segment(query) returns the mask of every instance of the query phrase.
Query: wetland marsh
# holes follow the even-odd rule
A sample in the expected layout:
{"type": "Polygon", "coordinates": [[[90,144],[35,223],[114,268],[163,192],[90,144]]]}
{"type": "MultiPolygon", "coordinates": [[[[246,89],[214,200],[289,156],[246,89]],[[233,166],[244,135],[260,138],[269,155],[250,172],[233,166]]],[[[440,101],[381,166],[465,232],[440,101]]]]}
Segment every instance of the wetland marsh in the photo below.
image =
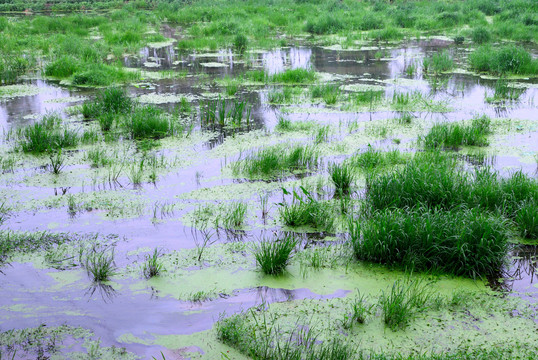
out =
{"type": "Polygon", "coordinates": [[[538,239],[538,8],[534,1],[364,1],[272,1],[192,1],[80,2],[57,0],[32,4],[11,0],[0,3],[0,128],[0,359],[532,359],[538,356],[536,263],[538,239]]]}

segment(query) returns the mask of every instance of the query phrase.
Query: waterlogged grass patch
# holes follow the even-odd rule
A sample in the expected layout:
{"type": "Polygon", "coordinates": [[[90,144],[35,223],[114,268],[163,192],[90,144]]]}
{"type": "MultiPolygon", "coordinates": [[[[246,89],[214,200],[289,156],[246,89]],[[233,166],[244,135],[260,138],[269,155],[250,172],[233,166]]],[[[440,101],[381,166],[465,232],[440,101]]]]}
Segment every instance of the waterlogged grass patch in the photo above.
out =
{"type": "Polygon", "coordinates": [[[190,102],[196,99],[195,97],[189,94],[181,95],[182,94],[162,93],[159,94],[153,93],[151,94],[144,94],[138,97],[137,100],[142,103],[151,104],[179,103],[181,103],[185,99],[190,102]]]}
{"type": "Polygon", "coordinates": [[[110,358],[122,360],[134,360],[139,358],[134,354],[129,352],[124,348],[114,346],[110,347],[102,346],[101,341],[96,339],[93,333],[89,330],[79,327],[74,327],[66,325],[56,327],[41,326],[34,328],[28,328],[17,330],[11,330],[0,332],[0,354],[10,358],[23,357],[32,358],[36,353],[43,357],[53,356],[57,359],[90,358],[110,358]],[[73,351],[74,346],[82,350],[73,351]]]}
{"type": "Polygon", "coordinates": [[[42,90],[38,86],[30,85],[7,85],[3,86],[0,86],[0,99],[8,99],[17,97],[32,96],[39,94],[42,90]]]}
{"type": "MultiPolygon", "coordinates": [[[[498,356],[504,358],[525,359],[538,350],[533,342],[536,335],[529,331],[525,332],[531,337],[521,340],[518,334],[512,334],[511,326],[528,324],[533,328],[532,319],[525,316],[510,316],[506,310],[525,307],[516,301],[507,303],[488,294],[454,292],[450,293],[433,292],[428,294],[413,285],[413,281],[405,283],[396,283],[385,292],[368,298],[369,302],[377,305],[378,315],[372,316],[364,323],[349,324],[350,309],[360,296],[323,300],[306,300],[272,304],[264,309],[253,309],[228,317],[222,317],[215,326],[216,336],[222,342],[246,354],[271,354],[271,358],[289,358],[289,354],[317,358],[318,353],[329,354],[338,353],[340,357],[321,357],[343,359],[369,359],[373,357],[385,359],[492,359],[498,356]],[[384,330],[384,320],[391,319],[390,306],[395,310],[399,303],[415,314],[408,313],[408,331],[396,326],[392,332],[384,330]],[[505,347],[504,337],[513,338],[517,346],[505,347]],[[468,327],[468,321],[480,321],[480,326],[468,327]],[[301,342],[289,341],[290,335],[292,339],[301,338],[301,342]],[[334,343],[335,338],[339,339],[339,344],[334,343]]],[[[432,290],[440,289],[434,284],[428,287],[432,290]]]]}

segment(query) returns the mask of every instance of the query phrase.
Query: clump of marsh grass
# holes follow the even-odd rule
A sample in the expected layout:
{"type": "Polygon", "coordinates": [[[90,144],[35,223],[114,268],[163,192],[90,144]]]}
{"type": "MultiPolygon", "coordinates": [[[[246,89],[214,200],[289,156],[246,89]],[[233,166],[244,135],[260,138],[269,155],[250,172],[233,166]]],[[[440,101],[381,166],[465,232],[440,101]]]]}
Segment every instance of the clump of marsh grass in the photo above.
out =
{"type": "Polygon", "coordinates": [[[356,257],[361,260],[375,262],[417,271],[439,270],[446,273],[471,277],[485,277],[496,274],[503,266],[508,248],[507,222],[502,218],[477,209],[472,210],[456,208],[449,210],[415,208],[411,209],[390,209],[375,211],[367,220],[360,224],[355,221],[349,237],[356,257]]]}
{"type": "Polygon", "coordinates": [[[329,124],[324,126],[319,126],[317,129],[313,130],[312,135],[313,142],[318,145],[322,143],[327,142],[329,139],[330,128],[329,124]]]}
{"type": "Polygon", "coordinates": [[[429,57],[424,58],[423,63],[423,67],[424,71],[428,73],[432,73],[436,74],[452,70],[454,66],[454,62],[449,52],[445,50],[441,52],[436,53],[429,57]]]}
{"type": "Polygon", "coordinates": [[[350,305],[350,312],[344,315],[344,318],[342,324],[345,329],[349,329],[353,327],[354,324],[364,324],[371,313],[375,305],[368,302],[366,295],[358,292],[357,296],[353,299],[350,305]]]}
{"type": "Polygon", "coordinates": [[[267,78],[269,82],[276,83],[285,83],[290,84],[301,83],[305,83],[312,82],[316,80],[316,74],[314,70],[301,68],[294,69],[289,69],[279,73],[272,75],[267,78]]]}
{"type": "Polygon", "coordinates": [[[164,115],[162,111],[155,107],[149,105],[147,106],[142,106],[134,108],[130,115],[124,117],[124,127],[133,139],[146,139],[150,138],[157,139],[162,138],[169,134],[171,129],[170,122],[164,115]]]}
{"type": "Polygon", "coordinates": [[[247,211],[247,204],[242,202],[233,202],[224,208],[225,213],[222,219],[222,224],[225,229],[236,229],[241,227],[245,222],[245,218],[247,211]]]}
{"type": "Polygon", "coordinates": [[[88,276],[95,282],[102,282],[107,281],[116,274],[116,268],[114,264],[114,249],[100,249],[93,247],[86,256],[84,263],[88,276]]]}
{"type": "Polygon", "coordinates": [[[487,136],[491,133],[490,125],[491,121],[486,115],[479,117],[475,117],[470,124],[445,123],[439,124],[435,124],[431,129],[427,135],[423,137],[420,141],[427,148],[435,148],[439,147],[454,148],[461,146],[488,146],[487,136]]]}
{"type": "Polygon", "coordinates": [[[531,200],[527,200],[522,202],[517,210],[515,214],[515,221],[518,225],[519,231],[521,236],[525,238],[532,239],[538,239],[538,201],[533,199],[531,200]]]}
{"type": "Polygon", "coordinates": [[[326,84],[324,85],[317,85],[313,86],[310,90],[312,98],[322,98],[327,105],[331,105],[336,103],[340,94],[339,84],[326,84]]]}
{"type": "Polygon", "coordinates": [[[531,54],[523,48],[515,45],[509,45],[497,47],[493,47],[489,45],[482,45],[469,55],[469,62],[472,69],[479,72],[484,72],[496,74],[524,74],[533,75],[538,74],[538,60],[532,58],[531,54]]]}
{"type": "Polygon", "coordinates": [[[313,198],[312,196],[304,187],[300,188],[302,195],[300,195],[293,189],[293,195],[283,188],[284,193],[293,196],[291,204],[285,203],[281,203],[278,212],[280,217],[286,226],[294,227],[309,226],[321,231],[330,232],[334,230],[334,215],[331,207],[328,203],[319,201],[313,198]]]}
{"type": "Polygon", "coordinates": [[[377,170],[405,163],[410,159],[405,153],[401,153],[399,150],[383,151],[376,149],[369,145],[367,150],[354,155],[345,161],[347,163],[362,170],[371,172],[377,170]]]}
{"type": "Polygon", "coordinates": [[[62,122],[60,118],[57,114],[50,114],[44,116],[40,121],[18,130],[18,143],[22,150],[29,153],[43,153],[49,151],[55,151],[63,148],[76,146],[79,141],[79,137],[76,131],[68,129],[67,127],[62,127],[62,122]]]}
{"type": "Polygon", "coordinates": [[[424,282],[417,280],[397,280],[392,286],[388,292],[384,292],[379,300],[379,304],[382,310],[384,323],[393,331],[405,328],[415,313],[423,309],[431,297],[431,293],[424,282]]]}
{"type": "Polygon", "coordinates": [[[282,273],[289,262],[291,253],[298,243],[298,241],[290,236],[286,236],[286,237],[274,239],[263,239],[255,246],[253,251],[257,264],[264,273],[270,275],[277,275],[282,273]]]}
{"type": "Polygon", "coordinates": [[[62,155],[62,149],[59,149],[59,150],[55,152],[51,152],[49,155],[50,163],[51,163],[50,167],[53,174],[59,174],[65,165],[65,159],[62,155]]]}
{"type": "Polygon", "coordinates": [[[329,172],[331,181],[335,187],[335,192],[340,195],[345,194],[349,194],[352,185],[355,178],[354,172],[351,166],[345,163],[343,164],[333,164],[329,165],[329,172]]]}
{"type": "Polygon", "coordinates": [[[164,265],[162,263],[159,258],[161,254],[158,249],[154,249],[153,253],[150,255],[146,255],[146,260],[143,266],[142,271],[145,278],[148,279],[160,275],[164,269],[164,265]]]}
{"type": "Polygon", "coordinates": [[[232,172],[236,175],[244,175],[250,178],[265,177],[274,177],[279,175],[296,171],[314,170],[319,165],[319,153],[314,147],[306,145],[300,145],[280,144],[273,146],[263,148],[237,161],[231,165],[232,172]]]}

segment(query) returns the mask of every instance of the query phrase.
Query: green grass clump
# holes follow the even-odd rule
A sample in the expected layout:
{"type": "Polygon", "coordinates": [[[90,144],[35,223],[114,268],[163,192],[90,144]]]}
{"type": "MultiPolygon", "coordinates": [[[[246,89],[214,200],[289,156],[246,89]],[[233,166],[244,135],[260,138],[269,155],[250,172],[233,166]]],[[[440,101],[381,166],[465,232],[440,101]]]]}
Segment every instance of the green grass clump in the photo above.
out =
{"type": "Polygon", "coordinates": [[[0,49],[0,85],[15,84],[18,78],[18,77],[26,73],[30,69],[34,62],[34,59],[29,56],[17,53],[5,52],[0,49]]]}
{"type": "Polygon", "coordinates": [[[225,229],[237,229],[241,227],[245,223],[245,219],[247,211],[247,204],[242,202],[233,202],[225,207],[225,213],[222,219],[222,224],[225,229]]]}
{"type": "MultiPolygon", "coordinates": [[[[332,232],[334,229],[334,215],[331,207],[328,203],[317,200],[305,189],[301,187],[301,195],[294,190],[291,204],[285,203],[281,203],[278,212],[281,219],[286,226],[295,227],[311,227],[319,231],[332,232]]],[[[289,194],[287,191],[283,190],[285,194],[289,194]]]]}
{"type": "Polygon", "coordinates": [[[499,47],[493,47],[489,45],[482,45],[469,55],[469,62],[472,69],[479,72],[484,72],[496,74],[515,74],[534,75],[538,74],[538,59],[533,60],[531,54],[523,48],[515,45],[507,45],[499,47]]]}
{"type": "Polygon", "coordinates": [[[82,69],[73,74],[72,79],[73,85],[98,86],[107,86],[116,83],[121,83],[136,80],[140,77],[139,72],[133,72],[127,71],[118,66],[114,66],[105,64],[97,64],[88,65],[82,69]]]}
{"type": "Polygon", "coordinates": [[[383,320],[386,325],[394,331],[400,329],[405,328],[415,313],[423,309],[432,295],[428,290],[426,284],[417,280],[413,281],[409,280],[406,281],[398,280],[393,285],[388,293],[383,292],[379,300],[380,306],[382,310],[383,320]]]}
{"type": "MultiPolygon", "coordinates": [[[[135,105],[134,101],[129,96],[127,90],[117,87],[110,87],[99,92],[94,100],[85,102],[82,107],[82,114],[86,119],[97,118],[99,119],[106,116],[113,116],[117,114],[129,114],[135,105]]],[[[111,119],[102,120],[106,123],[110,123],[111,119]]]]}
{"type": "Polygon", "coordinates": [[[325,15],[320,17],[316,19],[309,19],[306,24],[305,29],[309,33],[318,35],[325,34],[332,34],[337,32],[342,29],[344,25],[342,24],[342,20],[330,14],[325,15]]]}
{"type": "Polygon", "coordinates": [[[161,110],[149,105],[147,106],[143,106],[135,107],[131,114],[125,117],[124,118],[124,125],[127,131],[133,139],[149,139],[147,138],[157,139],[162,138],[169,134],[171,129],[169,120],[164,116],[161,110]]]}
{"type": "Polygon", "coordinates": [[[376,149],[369,145],[367,150],[354,155],[345,161],[353,166],[365,171],[372,171],[406,163],[409,157],[405,153],[401,153],[399,150],[383,151],[376,149]]]}
{"type": "Polygon", "coordinates": [[[530,239],[538,239],[538,201],[534,200],[526,200],[521,203],[515,214],[515,221],[518,225],[519,232],[522,237],[530,239]]]}
{"type": "Polygon", "coordinates": [[[281,144],[279,145],[263,148],[232,164],[232,172],[236,175],[244,175],[251,178],[264,177],[269,178],[296,171],[303,171],[312,170],[316,168],[319,162],[319,156],[318,152],[314,147],[306,145],[297,145],[281,144]]]}
{"type": "Polygon", "coordinates": [[[476,27],[478,28],[474,28],[471,32],[471,36],[470,36],[472,41],[477,44],[482,44],[487,43],[491,41],[491,34],[486,28],[482,27],[476,27]]]}
{"type": "Polygon", "coordinates": [[[340,92],[338,84],[327,84],[325,85],[316,85],[311,88],[311,94],[312,98],[322,98],[326,104],[331,105],[336,103],[338,99],[340,92]]]}
{"type": "Polygon", "coordinates": [[[88,276],[95,282],[101,282],[108,281],[112,276],[116,274],[116,268],[114,264],[114,250],[100,249],[93,248],[90,252],[86,257],[84,263],[88,276]]]}
{"type": "Polygon", "coordinates": [[[292,101],[294,90],[290,87],[285,87],[280,90],[275,89],[271,91],[268,92],[267,97],[269,103],[276,104],[284,104],[289,103],[292,101]]]}
{"type": "Polygon", "coordinates": [[[274,74],[274,75],[268,77],[269,82],[278,83],[285,83],[289,84],[304,83],[312,82],[316,80],[316,74],[314,70],[301,68],[294,69],[289,69],[283,72],[274,74]]]}
{"type": "Polygon", "coordinates": [[[49,151],[55,151],[63,148],[76,146],[79,141],[79,135],[74,131],[61,126],[61,120],[58,115],[53,114],[51,115],[45,115],[42,120],[19,130],[18,138],[19,136],[18,144],[24,152],[37,154],[49,151]]]}
{"type": "Polygon", "coordinates": [[[357,231],[352,232],[350,237],[356,258],[362,260],[402,267],[408,270],[423,271],[433,270],[451,274],[472,277],[483,277],[495,275],[503,266],[507,252],[507,242],[508,238],[506,222],[500,217],[488,214],[478,209],[469,210],[464,208],[456,208],[449,210],[415,208],[413,209],[389,209],[377,211],[365,222],[354,225],[360,227],[361,236],[357,238],[357,231]]]}
{"type": "Polygon", "coordinates": [[[143,266],[142,272],[145,278],[148,279],[155,277],[161,274],[164,269],[164,265],[160,262],[159,257],[160,257],[160,253],[158,249],[154,249],[154,252],[150,255],[146,255],[146,260],[143,266]]]}
{"type": "Polygon", "coordinates": [[[419,154],[402,169],[386,174],[372,175],[367,178],[367,187],[366,200],[374,210],[383,210],[389,208],[409,209],[419,206],[425,206],[431,209],[440,208],[447,210],[461,207],[478,208],[493,214],[499,214],[511,221],[523,232],[533,233],[533,222],[525,220],[533,217],[517,217],[516,214],[521,207],[527,208],[525,204],[538,202],[538,181],[518,171],[506,178],[500,177],[498,173],[488,168],[476,169],[473,174],[463,170],[454,159],[441,153],[426,153],[419,154]]]}
{"type": "Polygon", "coordinates": [[[425,72],[438,73],[444,72],[452,70],[454,66],[454,62],[449,52],[445,50],[441,52],[436,53],[430,57],[424,58],[423,63],[423,67],[425,72]]]}
{"type": "Polygon", "coordinates": [[[285,238],[272,240],[265,239],[259,242],[254,249],[254,254],[257,264],[264,273],[270,275],[276,275],[282,273],[289,262],[291,253],[298,243],[298,241],[291,237],[283,237],[285,238]]]}
{"type": "Polygon", "coordinates": [[[50,63],[46,65],[45,70],[45,75],[60,78],[65,78],[69,77],[75,73],[80,67],[79,61],[71,56],[67,55],[61,57],[50,63]]]}
{"type": "Polygon", "coordinates": [[[486,115],[472,119],[471,123],[465,125],[454,123],[449,123],[435,124],[426,136],[421,139],[421,141],[427,149],[437,148],[441,147],[448,148],[456,148],[462,146],[488,146],[487,136],[491,133],[490,125],[491,121],[486,115]]]}
{"type": "Polygon", "coordinates": [[[352,185],[355,177],[355,175],[351,166],[345,163],[343,164],[330,164],[329,169],[330,179],[335,187],[335,193],[339,195],[349,194],[352,185]]]}

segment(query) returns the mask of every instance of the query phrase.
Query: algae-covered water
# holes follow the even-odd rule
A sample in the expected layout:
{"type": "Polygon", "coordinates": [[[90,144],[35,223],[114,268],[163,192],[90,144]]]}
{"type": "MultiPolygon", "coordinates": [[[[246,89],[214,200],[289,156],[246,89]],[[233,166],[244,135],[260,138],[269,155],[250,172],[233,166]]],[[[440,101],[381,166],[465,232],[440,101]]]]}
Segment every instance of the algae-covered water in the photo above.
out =
{"type": "MultiPolygon", "coordinates": [[[[141,72],[140,80],[124,86],[133,99],[171,112],[184,100],[193,108],[182,120],[194,124],[190,134],[163,138],[146,150],[128,138],[79,146],[65,152],[66,162],[60,174],[51,174],[48,157],[15,152],[14,133],[55,111],[66,123],[80,131],[91,125],[79,114],[82,103],[95,98],[100,89],[80,88],[37,74],[0,88],[0,125],[4,131],[1,154],[2,163],[12,161],[0,174],[0,194],[5,212],[2,231],[44,233],[33,248],[22,247],[4,256],[0,273],[0,349],[23,359],[48,355],[52,358],[161,358],[192,358],[223,359],[244,357],[238,351],[217,341],[213,326],[220,318],[258,307],[267,308],[275,320],[306,318],[329,335],[341,332],[333,320],[340,317],[357,292],[376,300],[398,280],[411,276],[404,271],[356,261],[346,245],[346,222],[339,217],[332,232],[309,228],[290,229],[283,226],[278,213],[279,203],[290,200],[281,189],[316,188],[323,198],[333,202],[326,166],[372,147],[412,154],[422,150],[416,141],[436,123],[466,121],[483,114],[491,118],[492,133],[487,147],[463,147],[455,151],[468,167],[488,165],[506,176],[518,169],[536,179],[538,148],[538,78],[509,78],[509,86],[519,91],[516,100],[491,101],[498,79],[473,73],[465,66],[469,50],[448,40],[434,38],[395,44],[371,44],[349,48],[300,45],[270,50],[249,50],[241,55],[229,49],[204,53],[180,51],[172,41],[144,49],[121,60],[126,68],[141,72]],[[282,143],[318,143],[322,166],[308,173],[290,173],[277,179],[247,179],[234,173],[231,164],[264,146],[282,143]],[[262,275],[252,253],[259,239],[294,229],[301,242],[285,274],[278,276],[262,275]],[[251,109],[251,125],[239,131],[222,131],[201,126],[198,121],[205,102],[221,98],[246,102],[251,109]],[[107,282],[92,282],[81,259],[84,251],[93,247],[113,249],[115,272],[107,282]],[[316,80],[300,84],[262,83],[244,76],[248,71],[262,70],[271,75],[298,68],[313,69],[316,80]],[[422,66],[424,58],[446,49],[454,59],[455,69],[435,75],[425,74],[422,66]],[[140,184],[134,184],[131,166],[149,153],[157,159],[154,182],[144,173],[140,184]],[[245,223],[232,230],[217,226],[234,202],[246,203],[245,223]],[[91,167],[86,155],[97,147],[116,159],[117,167],[91,167]],[[332,83],[340,89],[334,102],[311,97],[311,86],[332,83]],[[146,279],[143,274],[144,262],[158,248],[163,271],[157,277],[146,279]],[[369,91],[380,93],[376,101],[365,102],[353,101],[355,95],[369,91]],[[282,116],[296,125],[285,131],[277,125],[282,116]],[[315,134],[324,126],[328,135],[318,142],[315,134]],[[407,96],[407,101],[396,102],[397,95],[407,96]],[[274,92],[290,91],[280,98],[274,92]]],[[[433,273],[410,275],[423,280],[434,293],[447,299],[457,292],[472,294],[466,308],[454,311],[442,307],[421,313],[407,329],[394,332],[385,328],[379,316],[349,333],[353,343],[368,349],[410,353],[441,352],[464,345],[477,347],[518,341],[522,347],[537,341],[534,309],[537,303],[536,246],[531,240],[524,245],[513,245],[503,275],[493,279],[470,279],[433,273]]],[[[353,200],[359,202],[367,181],[363,172],[356,177],[353,200]]]]}

